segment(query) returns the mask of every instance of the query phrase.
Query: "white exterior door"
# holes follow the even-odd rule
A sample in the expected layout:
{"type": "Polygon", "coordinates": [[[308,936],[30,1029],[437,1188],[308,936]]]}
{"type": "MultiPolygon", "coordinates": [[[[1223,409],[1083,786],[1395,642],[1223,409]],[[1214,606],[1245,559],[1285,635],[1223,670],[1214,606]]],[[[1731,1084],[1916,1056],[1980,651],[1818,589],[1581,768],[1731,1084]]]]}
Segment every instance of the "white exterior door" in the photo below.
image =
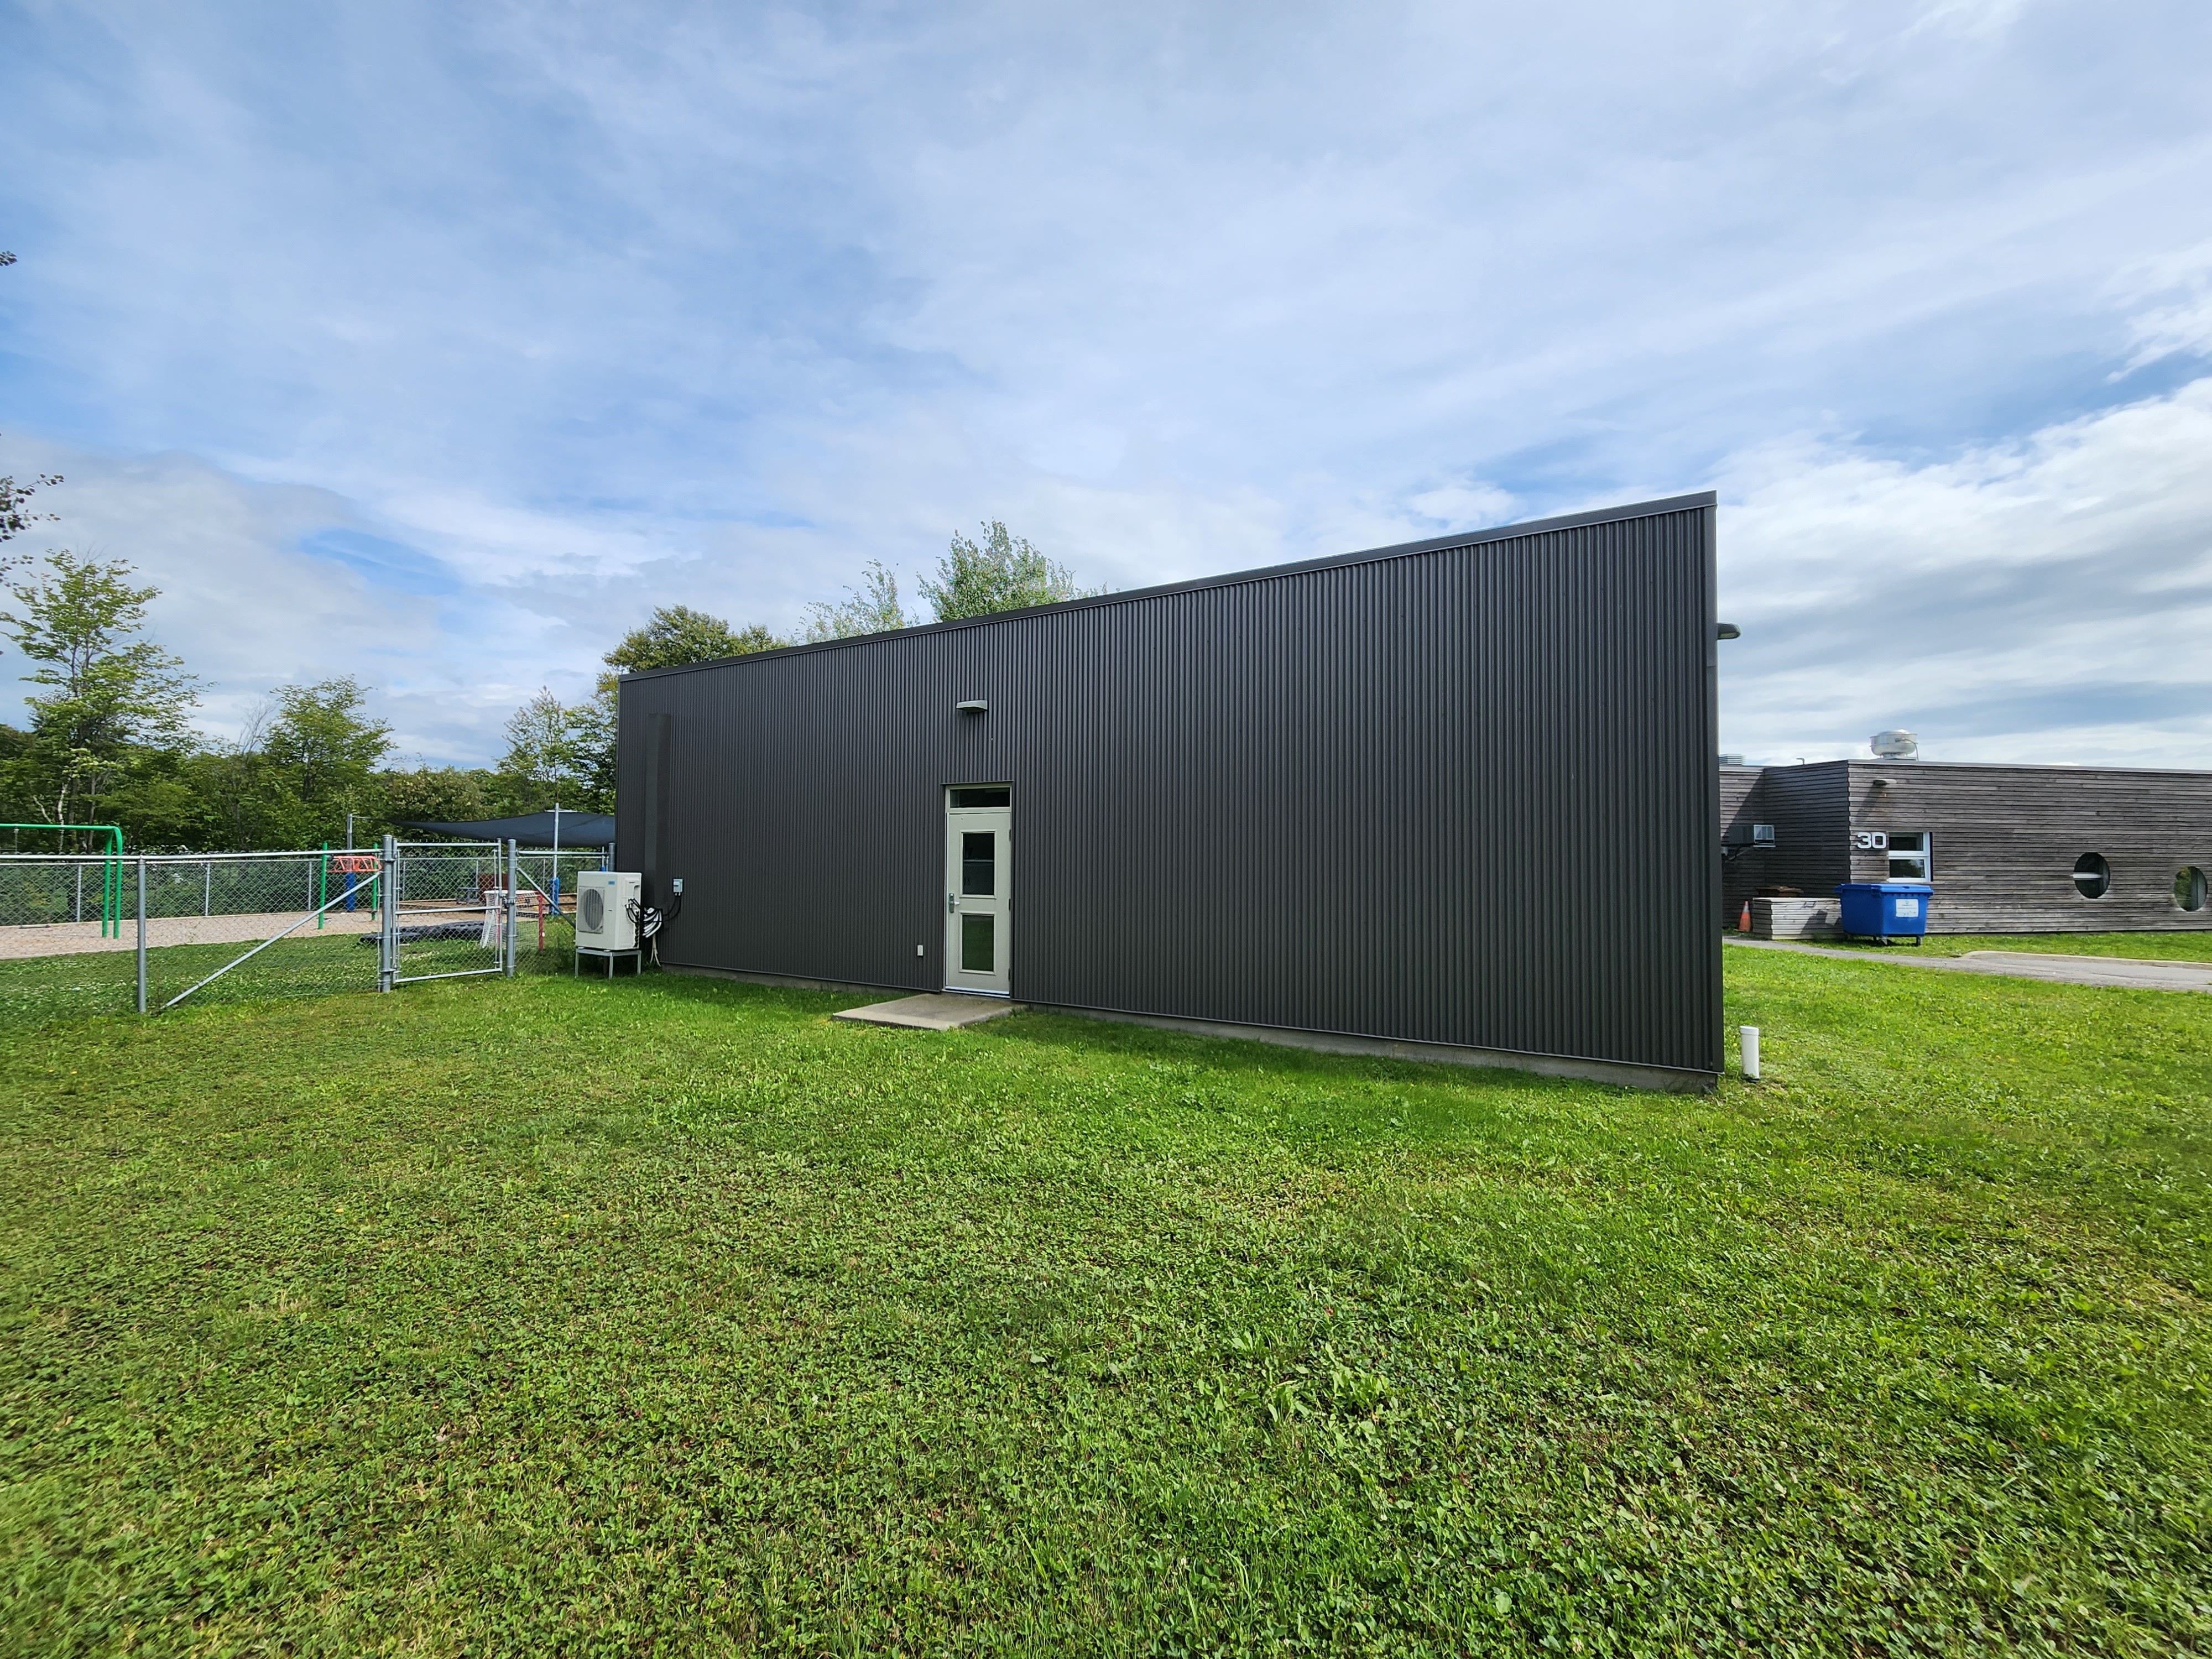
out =
{"type": "Polygon", "coordinates": [[[951,787],[946,794],[945,880],[945,989],[1009,996],[1012,872],[1011,789],[1006,785],[951,787]]]}

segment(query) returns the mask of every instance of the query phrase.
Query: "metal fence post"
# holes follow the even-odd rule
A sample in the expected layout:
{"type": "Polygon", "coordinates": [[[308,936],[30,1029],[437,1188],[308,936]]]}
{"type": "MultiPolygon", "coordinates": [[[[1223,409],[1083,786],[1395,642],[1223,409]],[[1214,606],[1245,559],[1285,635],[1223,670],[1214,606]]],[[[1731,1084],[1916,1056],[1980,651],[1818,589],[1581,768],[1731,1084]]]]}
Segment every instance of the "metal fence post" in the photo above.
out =
{"type": "Polygon", "coordinates": [[[137,1012],[143,1016],[147,1011],[147,869],[145,858],[142,855],[137,861],[136,1009],[137,1012]]]}
{"type": "Polygon", "coordinates": [[[204,863],[204,919],[211,915],[212,861],[204,863]]]}
{"type": "Polygon", "coordinates": [[[382,919],[380,939],[380,992],[390,992],[394,988],[398,949],[397,914],[398,855],[396,837],[388,834],[383,838],[382,865],[380,878],[382,919]]]}
{"type": "Polygon", "coordinates": [[[517,967],[517,921],[520,866],[517,842],[511,838],[506,844],[506,892],[504,928],[504,969],[507,976],[514,976],[517,967]]]}

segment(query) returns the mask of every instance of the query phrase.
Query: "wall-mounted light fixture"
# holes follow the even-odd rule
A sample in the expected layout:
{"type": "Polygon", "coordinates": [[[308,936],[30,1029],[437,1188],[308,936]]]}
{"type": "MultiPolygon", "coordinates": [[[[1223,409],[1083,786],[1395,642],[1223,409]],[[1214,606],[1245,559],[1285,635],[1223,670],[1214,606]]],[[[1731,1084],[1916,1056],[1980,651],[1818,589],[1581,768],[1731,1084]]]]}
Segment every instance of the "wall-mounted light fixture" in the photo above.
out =
{"type": "Polygon", "coordinates": [[[981,714],[988,711],[988,702],[981,699],[973,699],[960,702],[957,705],[957,711],[964,714],[981,714]]]}
{"type": "Polygon", "coordinates": [[[1716,635],[1717,639],[1723,641],[1735,640],[1741,637],[1741,630],[1738,625],[1729,623],[1723,622],[1717,624],[1716,635]]]}

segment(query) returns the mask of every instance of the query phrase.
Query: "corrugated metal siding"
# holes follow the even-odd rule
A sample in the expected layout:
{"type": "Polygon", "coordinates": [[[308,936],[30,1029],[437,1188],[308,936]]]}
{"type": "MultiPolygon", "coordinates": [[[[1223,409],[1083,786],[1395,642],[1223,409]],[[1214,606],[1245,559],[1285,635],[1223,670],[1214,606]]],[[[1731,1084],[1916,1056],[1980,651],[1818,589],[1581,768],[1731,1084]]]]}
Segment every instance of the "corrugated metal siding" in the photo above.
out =
{"type": "Polygon", "coordinates": [[[662,946],[668,963],[933,990],[941,984],[943,784],[1006,781],[1014,787],[1013,994],[1024,1001],[1472,1046],[1711,1072],[1720,1064],[1711,497],[1604,519],[1140,594],[627,679],[622,693],[622,862],[641,848],[645,718],[671,716],[661,869],[685,879],[684,910],[662,946]],[[988,714],[959,716],[955,702],[987,698],[988,714]]]}

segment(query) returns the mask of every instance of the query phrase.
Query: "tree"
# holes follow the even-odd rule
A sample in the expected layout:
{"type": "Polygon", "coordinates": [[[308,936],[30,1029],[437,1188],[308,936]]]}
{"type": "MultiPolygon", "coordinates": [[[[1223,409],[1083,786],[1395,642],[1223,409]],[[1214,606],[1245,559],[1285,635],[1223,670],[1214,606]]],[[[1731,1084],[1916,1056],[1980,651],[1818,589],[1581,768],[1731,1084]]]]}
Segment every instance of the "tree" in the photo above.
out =
{"type": "Polygon", "coordinates": [[[548,791],[558,791],[563,804],[610,812],[613,808],[616,767],[616,727],[620,673],[677,666],[782,647],[790,643],[758,623],[736,629],[722,619],[679,605],[657,608],[644,626],[632,630],[602,659],[611,672],[600,674],[591,700],[563,708],[544,690],[509,723],[510,754],[501,772],[518,797],[538,802],[530,811],[551,804],[548,791]],[[557,751],[558,765],[546,769],[557,751]]]}
{"type": "Polygon", "coordinates": [[[546,688],[511,714],[505,729],[509,746],[497,769],[505,805],[517,813],[541,811],[556,805],[576,805],[579,787],[589,770],[589,759],[582,751],[579,731],[580,710],[568,708],[546,688]]]}
{"type": "Polygon", "coordinates": [[[202,803],[205,826],[203,832],[216,846],[232,852],[251,850],[267,844],[264,833],[265,793],[262,780],[262,746],[272,711],[265,702],[251,714],[235,742],[213,744],[187,763],[202,803]]]}
{"type": "Polygon", "coordinates": [[[615,805],[617,756],[618,678],[611,672],[600,675],[592,698],[568,709],[574,781],[572,802],[585,810],[611,812],[615,805]]]}
{"type": "Polygon", "coordinates": [[[736,630],[724,620],[679,605],[657,608],[644,626],[630,631],[602,660],[619,672],[682,665],[777,647],[785,643],[759,624],[736,630]]]}
{"type": "Polygon", "coordinates": [[[411,770],[386,772],[380,778],[386,822],[467,822],[491,816],[491,801],[486,787],[489,775],[479,770],[419,766],[411,770]]]}
{"type": "Polygon", "coordinates": [[[981,542],[956,532],[939,564],[935,580],[926,579],[920,585],[938,621],[1017,610],[1085,596],[1068,568],[1054,563],[1025,538],[1012,536],[1001,521],[985,523],[981,542]]]}
{"type": "Polygon", "coordinates": [[[31,483],[19,483],[12,476],[0,475],[0,542],[4,542],[26,531],[36,522],[58,522],[58,515],[51,513],[40,514],[30,512],[26,504],[39,487],[58,485],[64,482],[60,475],[34,474],[31,483]]]}
{"type": "Polygon", "coordinates": [[[895,630],[909,625],[902,608],[896,575],[883,564],[871,561],[858,588],[847,588],[847,599],[839,604],[811,603],[805,636],[811,642],[895,630]]]}
{"type": "Polygon", "coordinates": [[[272,696],[273,711],[261,747],[261,774],[269,798],[269,826],[289,845],[306,846],[343,838],[346,813],[371,814],[379,804],[375,775],[390,747],[390,726],[368,717],[366,689],[349,676],[311,684],[281,686],[272,696]]]}
{"type": "MultiPolygon", "coordinates": [[[[39,487],[58,485],[64,481],[59,475],[34,474],[31,483],[19,484],[12,476],[0,476],[0,542],[6,542],[40,521],[58,521],[58,514],[30,513],[25,505],[39,487]]],[[[0,269],[17,263],[16,257],[11,252],[0,250],[0,269]]]]}
{"type": "Polygon", "coordinates": [[[48,552],[40,574],[7,587],[15,608],[0,612],[0,629],[37,668],[23,678],[46,691],[26,699],[32,715],[29,794],[53,822],[69,822],[70,813],[95,819],[104,792],[122,775],[135,746],[187,751],[194,745],[185,716],[198,701],[199,683],[184,672],[181,660],[140,635],[147,606],[160,590],[131,586],[131,564],[78,556],[66,550],[48,552]]]}

